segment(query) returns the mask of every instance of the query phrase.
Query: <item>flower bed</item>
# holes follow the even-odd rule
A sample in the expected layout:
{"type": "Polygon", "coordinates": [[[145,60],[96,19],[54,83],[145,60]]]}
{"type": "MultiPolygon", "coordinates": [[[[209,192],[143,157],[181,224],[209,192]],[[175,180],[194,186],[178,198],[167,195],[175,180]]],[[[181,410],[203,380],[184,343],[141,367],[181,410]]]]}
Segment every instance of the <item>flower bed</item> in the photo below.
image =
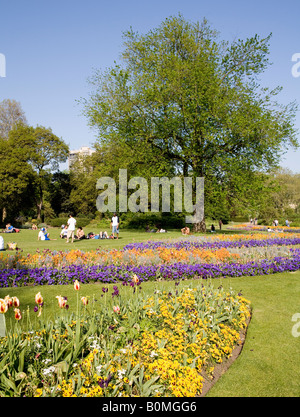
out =
{"type": "Polygon", "coordinates": [[[287,271],[295,271],[300,269],[300,249],[295,249],[290,252],[290,257],[276,257],[272,259],[265,259],[257,261],[243,262],[229,262],[190,264],[181,262],[169,264],[145,265],[94,265],[90,266],[82,265],[72,265],[60,268],[19,268],[4,269],[0,270],[0,287],[16,287],[30,285],[59,285],[72,284],[76,278],[82,283],[100,282],[107,283],[115,283],[120,281],[125,285],[131,281],[133,275],[136,274],[141,281],[164,279],[176,280],[177,279],[210,278],[263,275],[287,271]]]}
{"type": "Polygon", "coordinates": [[[32,255],[22,256],[21,252],[16,255],[2,256],[0,262],[0,287],[31,285],[61,285],[73,283],[76,278],[82,283],[93,282],[115,283],[121,281],[126,285],[135,273],[141,281],[160,279],[197,278],[207,278],[230,277],[248,275],[259,275],[287,271],[294,271],[300,268],[300,249],[294,247],[300,244],[300,236],[283,235],[267,239],[265,234],[258,234],[254,240],[251,235],[233,236],[225,237],[221,235],[219,237],[178,239],[152,242],[135,243],[128,245],[122,250],[100,251],[83,252],[79,250],[72,250],[68,252],[52,252],[48,249],[32,255]]]}
{"type": "MultiPolygon", "coordinates": [[[[239,295],[225,292],[222,288],[214,289],[209,285],[199,284],[196,290],[189,288],[177,289],[183,279],[211,278],[260,275],[300,269],[299,236],[284,235],[268,238],[261,233],[254,236],[225,238],[219,237],[179,239],[171,241],[137,243],[120,251],[96,251],[85,253],[80,251],[54,252],[46,251],[25,257],[20,254],[15,257],[3,258],[0,273],[0,287],[7,287],[33,285],[61,285],[75,283],[77,291],[82,283],[98,282],[114,283],[112,296],[114,304],[106,304],[100,313],[89,313],[88,298],[80,297],[85,309],[82,315],[76,308],[77,314],[59,316],[54,323],[48,321],[42,322],[40,329],[24,333],[15,330],[8,338],[1,338],[0,351],[1,376],[0,383],[0,395],[24,396],[197,396],[202,394],[204,379],[212,375],[214,367],[230,357],[234,348],[240,343],[240,330],[245,329],[250,313],[249,302],[239,295]],[[156,293],[149,297],[142,298],[141,291],[136,291],[133,298],[122,301],[117,283],[134,286],[148,280],[175,280],[175,290],[169,293],[156,293]],[[5,267],[6,261],[11,262],[11,267],[5,267]],[[249,262],[250,255],[256,258],[249,262]]],[[[36,313],[43,318],[41,293],[36,296],[36,313]]],[[[57,296],[59,307],[66,310],[67,304],[65,297],[57,296]]],[[[0,310],[6,311],[8,301],[0,300],[0,310]]],[[[20,308],[15,307],[15,319],[22,320],[20,308]]],[[[11,304],[18,305],[18,300],[12,299],[11,304]]]]}
{"type": "Polygon", "coordinates": [[[264,234],[259,237],[258,236],[254,239],[252,235],[247,238],[244,236],[237,236],[230,239],[228,236],[223,236],[223,240],[218,238],[211,241],[207,240],[190,239],[186,240],[175,240],[167,242],[165,241],[152,241],[135,243],[129,244],[124,247],[124,250],[128,250],[133,249],[140,250],[162,248],[172,248],[179,249],[183,248],[189,250],[196,248],[204,249],[239,248],[272,246],[291,245],[300,245],[300,236],[291,237],[289,236],[284,236],[268,238],[264,234]]]}
{"type": "Polygon", "coordinates": [[[253,231],[257,231],[264,232],[268,231],[284,233],[300,233],[300,227],[294,226],[288,226],[290,227],[284,226],[270,226],[260,225],[244,224],[240,224],[238,225],[233,225],[228,228],[228,230],[238,230],[253,231]]]}
{"type": "MultiPolygon", "coordinates": [[[[176,285],[174,291],[168,293],[156,291],[150,296],[144,297],[136,292],[133,297],[123,301],[115,286],[112,294],[115,305],[105,304],[100,313],[90,313],[86,297],[81,297],[84,307],[78,304],[76,316],[61,315],[54,322],[44,321],[39,329],[24,333],[15,330],[7,337],[1,339],[0,348],[1,377],[0,382],[0,396],[93,397],[137,396],[154,397],[192,397],[201,395],[204,375],[207,379],[213,374],[214,366],[230,357],[235,346],[240,343],[240,331],[245,329],[250,315],[249,301],[238,294],[223,289],[200,285],[196,288],[181,288],[176,285]]],[[[19,300],[7,298],[0,303],[7,314],[8,305],[20,305],[19,300]]],[[[36,296],[37,310],[42,319],[42,309],[43,297],[39,292],[36,296]]],[[[15,308],[15,316],[18,321],[22,319],[19,308],[15,308]]],[[[61,297],[57,296],[60,308],[65,309],[67,303],[62,303],[61,297]]],[[[80,284],[76,281],[74,287],[79,292],[80,284]]]]}

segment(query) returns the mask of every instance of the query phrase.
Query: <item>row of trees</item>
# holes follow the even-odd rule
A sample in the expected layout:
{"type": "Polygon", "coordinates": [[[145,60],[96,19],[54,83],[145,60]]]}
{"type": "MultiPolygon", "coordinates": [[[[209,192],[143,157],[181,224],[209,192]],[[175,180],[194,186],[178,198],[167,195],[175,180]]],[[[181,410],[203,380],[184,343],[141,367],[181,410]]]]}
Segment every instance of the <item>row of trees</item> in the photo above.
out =
{"type": "MultiPolygon", "coordinates": [[[[297,104],[280,105],[276,99],[282,88],[269,89],[261,85],[259,77],[270,65],[268,58],[271,35],[262,38],[257,35],[245,40],[236,39],[231,43],[223,41],[206,20],[194,23],[187,21],[180,15],[165,19],[160,26],[143,35],[130,30],[124,33],[124,45],[121,62],[104,71],[96,71],[89,81],[92,88],[90,96],[79,100],[89,124],[96,131],[95,153],[83,161],[78,161],[70,173],[53,172],[59,162],[66,160],[69,148],[47,128],[28,126],[23,112],[19,109],[17,120],[10,126],[1,129],[0,207],[5,216],[21,210],[25,213],[35,208],[38,219],[43,211],[48,217],[71,209],[76,213],[95,215],[97,194],[96,185],[97,179],[104,176],[113,177],[118,185],[119,168],[127,169],[128,177],[139,176],[148,180],[152,177],[205,177],[205,216],[226,219],[237,216],[274,218],[289,209],[294,210],[299,204],[297,192],[287,184],[299,184],[299,176],[278,170],[280,159],[286,149],[299,147],[294,122],[297,104]]],[[[205,219],[196,226],[196,230],[205,230],[205,219]]],[[[5,120],[0,109],[0,119],[5,120]]]]}
{"type": "MultiPolygon", "coordinates": [[[[57,170],[59,163],[65,161],[68,155],[68,146],[48,129],[28,126],[20,105],[11,100],[0,103],[0,114],[3,107],[18,109],[23,121],[17,119],[0,142],[0,205],[2,212],[2,223],[6,219],[12,221],[21,216],[25,219],[29,217],[47,221],[69,211],[91,217],[96,215],[96,201],[98,193],[96,186],[97,180],[106,175],[118,181],[119,167],[128,169],[128,178],[135,176],[142,176],[150,181],[152,176],[175,175],[176,171],[158,159],[145,163],[150,154],[146,153],[142,164],[136,164],[136,153],[127,148],[126,153],[123,146],[114,146],[113,149],[106,145],[96,145],[95,152],[89,157],[78,159],[70,173],[57,170]]],[[[300,214],[300,174],[294,174],[286,169],[277,168],[267,173],[256,172],[248,181],[242,182],[243,177],[239,176],[235,187],[226,192],[222,183],[207,183],[205,178],[205,213],[207,217],[226,220],[237,217],[244,218],[257,217],[269,223],[274,219],[286,216],[291,219],[300,214]]]]}

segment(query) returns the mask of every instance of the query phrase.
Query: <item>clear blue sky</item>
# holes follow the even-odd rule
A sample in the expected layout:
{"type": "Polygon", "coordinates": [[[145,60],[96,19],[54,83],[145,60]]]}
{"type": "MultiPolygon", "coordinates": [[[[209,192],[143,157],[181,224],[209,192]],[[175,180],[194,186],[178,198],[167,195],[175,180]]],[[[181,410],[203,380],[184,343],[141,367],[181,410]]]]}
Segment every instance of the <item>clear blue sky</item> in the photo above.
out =
{"type": "MultiPolygon", "coordinates": [[[[205,16],[213,28],[220,32],[220,38],[231,41],[235,38],[245,38],[258,34],[264,38],[272,31],[270,60],[273,64],[263,77],[264,84],[270,86],[283,85],[283,91],[278,99],[284,104],[295,100],[299,103],[300,77],[293,77],[291,70],[293,65],[292,55],[300,52],[299,20],[300,12],[300,0],[246,0],[146,0],[117,0],[113,1],[93,0],[80,1],[76,0],[15,0],[9,1],[0,0],[0,53],[6,56],[6,77],[0,78],[0,101],[6,98],[14,99],[20,102],[30,125],[49,127],[73,149],[92,144],[95,140],[94,132],[89,129],[86,119],[81,115],[81,107],[75,102],[82,97],[87,97],[90,90],[87,79],[98,68],[104,69],[113,65],[114,61],[118,61],[122,47],[122,33],[131,27],[142,34],[158,26],[165,18],[180,13],[187,19],[200,22],[205,16]]],[[[300,172],[300,150],[295,152],[291,150],[287,154],[281,165],[289,168],[294,172],[300,172]]],[[[300,115],[297,114],[296,126],[300,131],[300,115]]]]}

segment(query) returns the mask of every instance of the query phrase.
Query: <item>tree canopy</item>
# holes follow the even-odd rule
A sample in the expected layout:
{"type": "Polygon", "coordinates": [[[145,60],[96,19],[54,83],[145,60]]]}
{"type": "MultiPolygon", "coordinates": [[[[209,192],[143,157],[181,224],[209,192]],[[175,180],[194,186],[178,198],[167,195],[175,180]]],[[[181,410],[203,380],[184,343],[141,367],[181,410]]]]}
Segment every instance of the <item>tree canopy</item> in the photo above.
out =
{"type": "Polygon", "coordinates": [[[51,130],[40,126],[34,127],[22,124],[18,124],[9,132],[7,140],[0,140],[0,182],[1,186],[0,199],[0,207],[9,213],[11,211],[15,212],[22,207],[24,209],[27,203],[30,207],[30,203],[35,202],[37,210],[37,219],[41,220],[41,212],[43,205],[43,197],[44,191],[51,178],[51,170],[57,169],[60,162],[66,161],[69,153],[69,149],[62,139],[53,134],[51,130]]]}
{"type": "MultiPolygon", "coordinates": [[[[256,34],[252,37],[244,40],[238,39],[230,43],[219,39],[219,34],[211,28],[206,20],[194,23],[187,21],[181,15],[165,19],[160,26],[142,35],[131,29],[124,33],[124,46],[121,62],[104,71],[97,70],[90,79],[93,90],[88,99],[83,99],[84,112],[90,125],[97,129],[100,146],[121,148],[134,150],[135,164],[152,166],[150,161],[164,160],[161,165],[172,167],[171,171],[186,176],[191,175],[205,178],[205,201],[210,201],[207,192],[213,185],[218,191],[215,195],[220,199],[213,202],[217,205],[226,202],[227,206],[250,186],[256,172],[265,172],[278,165],[283,152],[290,146],[297,147],[298,143],[294,123],[296,104],[280,105],[275,99],[282,89],[276,86],[271,90],[261,85],[259,77],[270,65],[268,57],[271,34],[263,38],[256,34]],[[243,184],[242,191],[237,184],[243,184]]],[[[206,223],[197,226],[203,229],[206,223]]]]}

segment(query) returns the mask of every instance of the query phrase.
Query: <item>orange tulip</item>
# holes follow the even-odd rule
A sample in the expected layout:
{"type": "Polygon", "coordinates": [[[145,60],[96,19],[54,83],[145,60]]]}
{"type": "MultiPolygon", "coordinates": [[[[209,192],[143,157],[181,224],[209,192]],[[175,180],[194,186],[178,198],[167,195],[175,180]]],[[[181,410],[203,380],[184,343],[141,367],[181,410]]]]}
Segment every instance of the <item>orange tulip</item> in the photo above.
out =
{"type": "Polygon", "coordinates": [[[81,297],[81,302],[82,300],[83,305],[87,305],[88,303],[88,298],[86,297],[81,297]]]}
{"type": "Polygon", "coordinates": [[[4,299],[0,299],[0,313],[6,313],[8,309],[8,307],[6,301],[4,299]]]}
{"type": "Polygon", "coordinates": [[[15,314],[15,318],[16,320],[20,320],[22,317],[20,309],[16,308],[14,310],[15,314]]]}
{"type": "Polygon", "coordinates": [[[38,292],[35,297],[35,300],[36,304],[42,304],[43,302],[43,298],[40,292],[38,292]]]}
{"type": "Polygon", "coordinates": [[[79,280],[75,280],[74,284],[74,288],[77,292],[80,288],[80,285],[78,281],[79,280]]]}

